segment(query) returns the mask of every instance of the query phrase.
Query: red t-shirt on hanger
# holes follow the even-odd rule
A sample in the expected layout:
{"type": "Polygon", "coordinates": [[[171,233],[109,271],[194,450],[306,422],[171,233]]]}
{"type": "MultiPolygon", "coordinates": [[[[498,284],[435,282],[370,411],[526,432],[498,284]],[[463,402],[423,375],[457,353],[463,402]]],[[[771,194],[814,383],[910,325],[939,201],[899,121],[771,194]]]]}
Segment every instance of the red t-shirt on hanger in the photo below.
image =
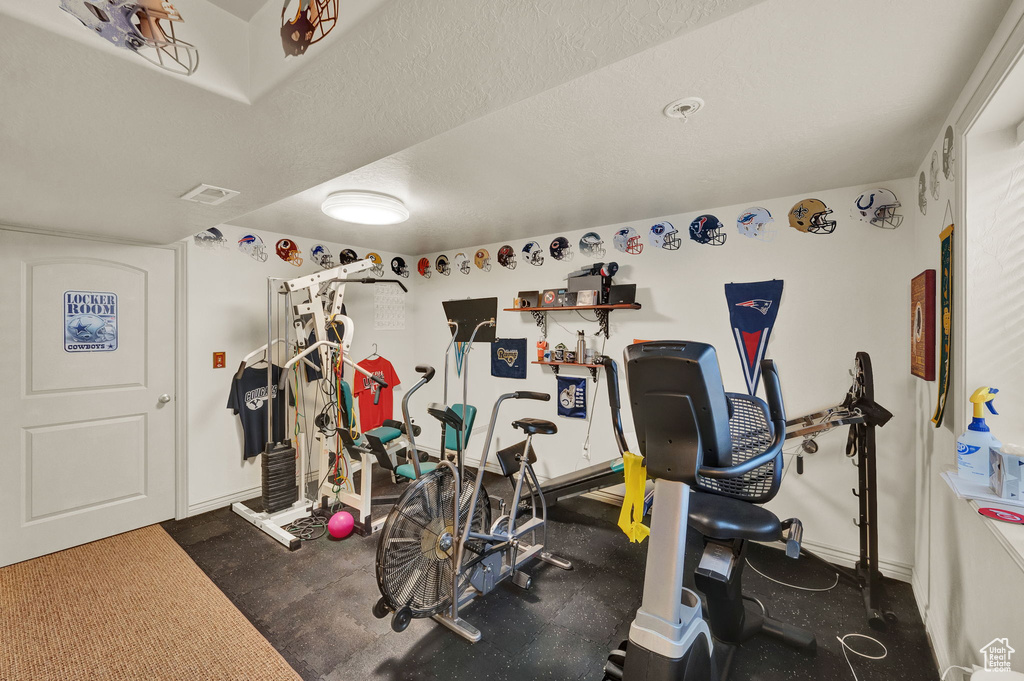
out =
{"type": "Polygon", "coordinates": [[[353,377],[354,386],[353,393],[358,399],[360,427],[361,431],[365,432],[382,425],[385,419],[393,419],[393,388],[400,385],[400,381],[391,363],[383,357],[379,356],[373,359],[365,359],[359,362],[358,366],[370,373],[381,378],[388,384],[387,388],[381,389],[377,383],[357,372],[353,377]],[[374,397],[379,388],[381,392],[378,403],[374,405],[374,397]]]}

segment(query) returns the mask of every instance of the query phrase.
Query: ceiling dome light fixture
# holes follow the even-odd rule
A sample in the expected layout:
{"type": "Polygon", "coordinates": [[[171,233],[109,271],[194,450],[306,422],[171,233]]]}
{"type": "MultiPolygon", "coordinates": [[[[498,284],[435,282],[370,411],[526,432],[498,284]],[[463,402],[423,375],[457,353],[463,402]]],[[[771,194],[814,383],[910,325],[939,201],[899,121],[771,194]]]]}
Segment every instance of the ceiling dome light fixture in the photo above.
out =
{"type": "Polygon", "coordinates": [[[321,211],[331,218],[351,223],[369,225],[386,225],[397,224],[408,220],[410,213],[402,201],[396,197],[371,191],[347,190],[332,193],[322,202],[321,211]]]}

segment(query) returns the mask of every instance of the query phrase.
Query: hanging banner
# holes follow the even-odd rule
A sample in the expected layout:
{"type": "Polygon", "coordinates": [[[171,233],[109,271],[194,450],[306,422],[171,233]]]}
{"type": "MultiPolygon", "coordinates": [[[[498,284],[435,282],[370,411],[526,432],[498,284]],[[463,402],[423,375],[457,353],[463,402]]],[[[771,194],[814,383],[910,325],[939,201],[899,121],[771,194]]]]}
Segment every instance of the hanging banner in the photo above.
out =
{"type": "Polygon", "coordinates": [[[770,335],[777,317],[784,282],[780,279],[760,282],[725,284],[725,291],[734,337],[740,357],[749,394],[755,395],[760,377],[760,362],[764,358],[770,335]]]}
{"type": "MultiPolygon", "coordinates": [[[[940,233],[941,251],[941,329],[939,374],[937,403],[932,421],[937,428],[942,424],[950,380],[951,333],[952,293],[952,239],[954,226],[952,222],[940,233]]],[[[949,206],[947,204],[947,212],[952,220],[949,206]]]]}
{"type": "Polygon", "coordinates": [[[118,347],[117,312],[118,302],[116,294],[109,292],[77,291],[66,291],[64,295],[63,315],[64,319],[64,348],[66,352],[114,352],[118,347]]]}
{"type": "Polygon", "coordinates": [[[527,341],[524,337],[519,339],[497,339],[491,346],[491,375],[502,378],[525,379],[527,375],[527,341]]]}
{"type": "Polygon", "coordinates": [[[587,399],[586,378],[557,376],[558,404],[558,415],[564,417],[586,419],[587,415],[587,399]]]}

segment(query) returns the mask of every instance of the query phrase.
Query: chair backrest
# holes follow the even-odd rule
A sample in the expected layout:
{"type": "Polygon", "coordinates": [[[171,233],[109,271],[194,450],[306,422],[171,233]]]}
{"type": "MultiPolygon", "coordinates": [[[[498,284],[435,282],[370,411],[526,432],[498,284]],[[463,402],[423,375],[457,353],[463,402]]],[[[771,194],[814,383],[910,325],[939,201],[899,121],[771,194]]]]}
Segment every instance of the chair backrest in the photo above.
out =
{"type": "MultiPolygon", "coordinates": [[[[464,419],[466,436],[466,441],[462,447],[463,451],[468,446],[468,442],[471,435],[477,412],[477,408],[472,405],[466,405],[466,415],[464,419]]],[[[456,429],[449,425],[445,425],[445,448],[454,451],[458,450],[458,435],[456,429]]],[[[464,406],[460,403],[449,407],[461,418],[463,418],[462,407],[464,406]]]]}
{"type": "Polygon", "coordinates": [[[696,484],[697,470],[701,465],[723,467],[731,463],[732,445],[729,426],[730,406],[726,397],[714,347],[704,343],[681,341],[655,341],[627,346],[625,351],[626,375],[632,414],[641,452],[646,457],[648,473],[651,477],[696,484]]]}

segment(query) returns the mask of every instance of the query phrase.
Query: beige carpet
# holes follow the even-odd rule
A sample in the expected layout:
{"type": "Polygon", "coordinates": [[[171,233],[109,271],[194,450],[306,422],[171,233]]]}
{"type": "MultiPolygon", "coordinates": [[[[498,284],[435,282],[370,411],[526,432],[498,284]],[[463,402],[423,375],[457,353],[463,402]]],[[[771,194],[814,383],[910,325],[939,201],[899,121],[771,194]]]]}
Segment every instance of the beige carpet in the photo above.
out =
{"type": "Polygon", "coordinates": [[[114,679],[294,680],[300,677],[160,526],[152,526],[0,569],[0,680],[114,679]]]}

